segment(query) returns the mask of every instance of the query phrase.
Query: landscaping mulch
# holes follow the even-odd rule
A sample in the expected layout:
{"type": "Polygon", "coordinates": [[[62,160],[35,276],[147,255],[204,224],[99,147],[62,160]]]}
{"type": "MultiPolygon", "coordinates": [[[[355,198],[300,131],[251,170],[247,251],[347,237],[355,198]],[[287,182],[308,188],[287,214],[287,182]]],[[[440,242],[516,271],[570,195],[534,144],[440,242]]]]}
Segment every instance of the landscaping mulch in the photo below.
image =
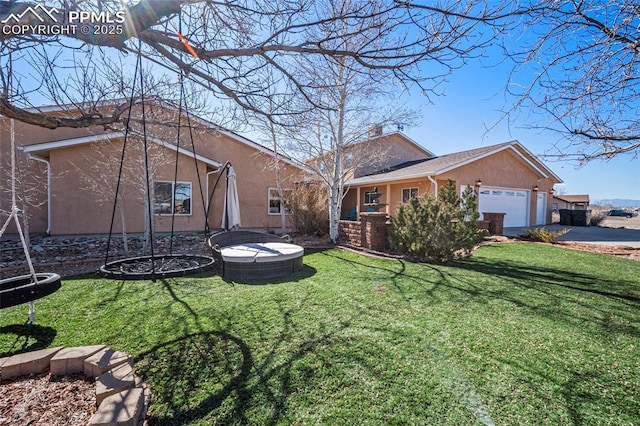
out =
{"type": "Polygon", "coordinates": [[[592,244],[573,242],[560,242],[555,244],[556,246],[576,250],[596,253],[630,259],[631,260],[640,261],[640,249],[626,246],[613,246],[598,244],[592,244]]]}
{"type": "Polygon", "coordinates": [[[59,377],[52,376],[48,373],[34,376],[17,378],[0,385],[0,426],[27,426],[60,426],[87,425],[91,417],[96,411],[95,382],[87,378],[82,374],[59,377]]]}

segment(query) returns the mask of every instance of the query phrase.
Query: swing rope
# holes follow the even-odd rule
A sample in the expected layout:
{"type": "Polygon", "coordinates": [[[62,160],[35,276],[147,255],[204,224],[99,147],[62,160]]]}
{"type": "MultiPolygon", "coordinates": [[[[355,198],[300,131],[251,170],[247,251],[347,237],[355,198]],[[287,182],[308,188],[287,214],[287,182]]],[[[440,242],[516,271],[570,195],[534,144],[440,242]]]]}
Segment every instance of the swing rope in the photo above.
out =
{"type": "MultiPolygon", "coordinates": [[[[178,171],[179,153],[180,143],[181,127],[182,105],[182,98],[183,92],[181,84],[180,97],[180,104],[178,110],[178,122],[177,129],[176,148],[175,155],[174,178],[173,184],[172,205],[171,223],[170,240],[169,252],[173,255],[173,247],[174,231],[175,219],[176,207],[177,183],[178,171]]],[[[182,76],[182,71],[180,71],[179,78],[181,82],[182,76]]]]}
{"type": "MultiPolygon", "coordinates": [[[[170,244],[170,253],[173,253],[174,226],[175,220],[175,203],[177,191],[177,182],[178,168],[181,128],[183,109],[183,105],[187,123],[187,127],[189,131],[189,138],[191,145],[191,150],[197,177],[199,191],[205,217],[205,238],[208,237],[208,229],[207,222],[208,210],[205,202],[205,198],[202,181],[199,168],[199,163],[197,157],[191,120],[184,89],[184,72],[181,67],[178,78],[179,78],[180,89],[178,115],[177,135],[175,164],[174,171],[173,194],[174,208],[172,212],[170,244]]],[[[180,9],[178,13],[179,20],[178,25],[178,34],[182,35],[182,13],[180,9]]],[[[193,202],[189,208],[193,209],[193,202]]]]}
{"type": "MultiPolygon", "coordinates": [[[[127,118],[125,125],[125,130],[122,150],[120,160],[117,182],[116,185],[114,201],[112,210],[110,226],[105,257],[105,264],[108,263],[113,233],[113,229],[118,202],[124,166],[127,144],[130,131],[130,123],[135,94],[136,80],[134,77],[131,93],[127,118]]],[[[141,56],[139,55],[136,62],[136,66],[134,72],[134,76],[136,76],[141,65],[141,56]]]]}
{"type": "MultiPolygon", "coordinates": [[[[145,101],[144,96],[143,74],[140,69],[140,82],[141,96],[142,120],[144,160],[146,197],[148,224],[149,230],[148,240],[151,259],[151,276],[152,280],[155,279],[155,265],[154,242],[154,228],[153,223],[154,219],[151,201],[151,194],[150,175],[148,157],[148,147],[146,121],[145,101]]],[[[139,40],[139,47],[138,49],[141,53],[141,40],[139,40]]],[[[138,56],[141,60],[141,55],[138,56]]]]}
{"type": "MultiPolygon", "coordinates": [[[[53,273],[46,273],[36,274],[29,250],[29,246],[19,219],[20,210],[17,204],[16,172],[17,168],[15,134],[15,120],[10,118],[10,147],[11,177],[11,211],[6,221],[0,229],[1,238],[13,219],[19,236],[29,271],[29,275],[19,276],[0,280],[0,308],[9,307],[29,301],[29,314],[26,324],[29,329],[35,320],[35,300],[57,291],[60,287],[60,275],[53,273]]],[[[8,68],[8,86],[12,86],[12,55],[10,50],[8,68]]]]}
{"type": "MultiPolygon", "coordinates": [[[[216,261],[211,256],[191,255],[173,255],[173,244],[175,225],[178,170],[182,124],[183,105],[190,132],[192,150],[202,201],[204,206],[204,196],[189,114],[187,108],[184,94],[183,75],[180,71],[180,102],[177,131],[176,151],[172,197],[172,212],[169,254],[161,254],[156,257],[154,242],[154,211],[155,195],[152,195],[152,179],[149,160],[149,148],[147,131],[146,110],[142,64],[142,55],[138,54],[127,119],[117,185],[111,220],[105,263],[98,272],[106,277],[122,279],[152,279],[174,277],[197,273],[211,268],[216,261]],[[138,75],[142,120],[141,118],[143,148],[144,174],[146,194],[145,201],[146,205],[145,220],[148,229],[147,240],[150,256],[135,257],[109,262],[109,251],[112,237],[116,211],[123,173],[126,148],[131,127],[131,117],[137,79],[138,75]]],[[[137,50],[142,51],[141,40],[137,50]]]]}

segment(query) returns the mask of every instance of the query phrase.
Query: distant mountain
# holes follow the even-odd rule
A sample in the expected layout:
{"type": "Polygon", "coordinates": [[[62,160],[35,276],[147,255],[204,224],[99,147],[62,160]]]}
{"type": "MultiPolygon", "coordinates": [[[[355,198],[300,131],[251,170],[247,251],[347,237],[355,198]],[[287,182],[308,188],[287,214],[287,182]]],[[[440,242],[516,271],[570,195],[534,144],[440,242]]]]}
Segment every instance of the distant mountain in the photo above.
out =
{"type": "Polygon", "coordinates": [[[640,207],[640,200],[630,199],[605,199],[601,200],[594,200],[591,204],[599,205],[604,206],[611,205],[612,207],[627,208],[631,208],[640,207]]]}

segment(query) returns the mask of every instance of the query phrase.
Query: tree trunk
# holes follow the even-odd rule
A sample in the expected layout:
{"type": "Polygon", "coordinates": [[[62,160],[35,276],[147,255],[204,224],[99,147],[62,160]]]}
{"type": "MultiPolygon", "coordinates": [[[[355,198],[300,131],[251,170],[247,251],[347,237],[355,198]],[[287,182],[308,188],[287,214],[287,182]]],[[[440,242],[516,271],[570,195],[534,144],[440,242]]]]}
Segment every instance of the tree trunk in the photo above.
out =
{"type": "Polygon", "coordinates": [[[121,217],[122,227],[122,231],[123,247],[125,256],[129,257],[128,236],[126,230],[126,218],[124,206],[123,204],[120,204],[119,208],[121,217]]]}
{"type": "Polygon", "coordinates": [[[341,198],[339,185],[335,184],[330,188],[330,195],[329,218],[330,222],[329,227],[329,234],[330,240],[332,244],[337,244],[339,241],[339,223],[341,211],[341,198]]]}

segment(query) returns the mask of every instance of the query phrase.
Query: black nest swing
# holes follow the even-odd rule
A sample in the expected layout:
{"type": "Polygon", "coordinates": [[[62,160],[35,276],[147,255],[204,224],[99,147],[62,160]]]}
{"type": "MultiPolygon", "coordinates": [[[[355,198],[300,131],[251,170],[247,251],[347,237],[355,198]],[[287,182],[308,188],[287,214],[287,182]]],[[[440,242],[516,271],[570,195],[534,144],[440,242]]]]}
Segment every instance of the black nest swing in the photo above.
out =
{"type": "Polygon", "coordinates": [[[199,273],[213,268],[214,259],[208,256],[184,254],[170,254],[167,255],[142,256],[122,259],[110,262],[100,267],[99,272],[102,276],[116,279],[129,280],[140,280],[158,278],[168,278],[185,276],[199,273]]]}
{"type": "MultiPolygon", "coordinates": [[[[132,257],[109,261],[109,252],[112,236],[118,196],[123,172],[123,166],[130,127],[130,122],[135,90],[135,83],[132,91],[125,131],[118,178],[105,259],[105,264],[99,268],[97,272],[102,277],[121,280],[151,280],[192,275],[207,271],[213,268],[215,261],[213,257],[193,254],[173,254],[175,208],[171,215],[171,229],[169,254],[154,254],[153,231],[150,231],[150,255],[132,257]]],[[[201,195],[204,207],[204,198],[190,119],[184,98],[183,76],[181,71],[180,76],[180,104],[178,112],[178,118],[176,152],[174,176],[174,199],[177,178],[181,123],[183,102],[185,107],[184,112],[187,119],[192,151],[201,195]]],[[[147,203],[149,221],[153,220],[154,216],[151,210],[150,187],[150,180],[148,164],[148,157],[143,80],[141,68],[141,57],[139,54],[135,74],[140,76],[142,123],[143,129],[142,133],[147,203]]],[[[205,216],[207,212],[205,207],[205,216]]]]}
{"type": "Polygon", "coordinates": [[[24,275],[0,280],[0,309],[6,308],[30,302],[49,295],[61,288],[61,278],[58,274],[52,273],[35,273],[35,275],[24,275]]]}

